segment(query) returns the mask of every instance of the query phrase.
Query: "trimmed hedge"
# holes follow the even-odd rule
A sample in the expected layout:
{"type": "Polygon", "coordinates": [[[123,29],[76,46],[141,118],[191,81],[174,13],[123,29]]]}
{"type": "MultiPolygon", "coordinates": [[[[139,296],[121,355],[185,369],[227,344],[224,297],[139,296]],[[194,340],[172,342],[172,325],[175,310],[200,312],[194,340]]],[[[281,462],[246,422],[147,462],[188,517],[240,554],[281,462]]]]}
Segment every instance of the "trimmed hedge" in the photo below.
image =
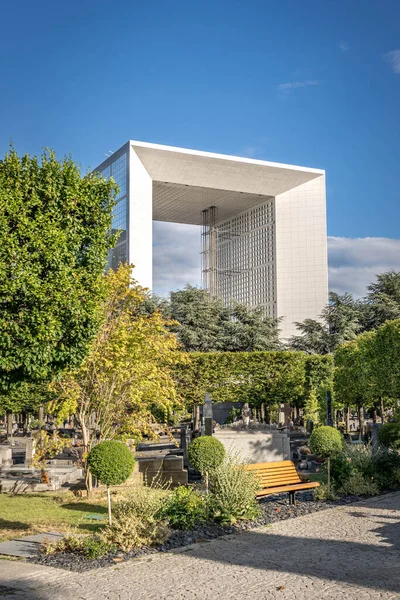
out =
{"type": "Polygon", "coordinates": [[[203,404],[206,391],[211,394],[213,402],[249,402],[256,406],[265,403],[269,405],[287,401],[290,405],[303,406],[312,392],[317,393],[321,389],[331,389],[333,376],[333,357],[329,355],[323,356],[313,355],[309,356],[301,352],[283,351],[271,351],[269,352],[190,352],[185,355],[190,359],[175,365],[174,370],[174,377],[179,395],[183,397],[188,404],[203,404]]]}
{"type": "Polygon", "coordinates": [[[328,426],[321,426],[313,431],[310,437],[310,443],[309,443],[312,453],[322,458],[327,458],[342,451],[344,446],[344,440],[342,435],[336,428],[328,426]]]}
{"type": "Polygon", "coordinates": [[[124,483],[132,473],[135,462],[133,454],[124,443],[116,441],[104,441],[95,446],[88,455],[87,459],[87,463],[93,476],[108,487],[112,485],[118,485],[124,483]]]}
{"type": "Polygon", "coordinates": [[[211,436],[202,436],[190,442],[188,449],[188,459],[190,464],[198,471],[203,474],[220,466],[225,458],[226,453],[224,445],[217,439],[211,436]]]}

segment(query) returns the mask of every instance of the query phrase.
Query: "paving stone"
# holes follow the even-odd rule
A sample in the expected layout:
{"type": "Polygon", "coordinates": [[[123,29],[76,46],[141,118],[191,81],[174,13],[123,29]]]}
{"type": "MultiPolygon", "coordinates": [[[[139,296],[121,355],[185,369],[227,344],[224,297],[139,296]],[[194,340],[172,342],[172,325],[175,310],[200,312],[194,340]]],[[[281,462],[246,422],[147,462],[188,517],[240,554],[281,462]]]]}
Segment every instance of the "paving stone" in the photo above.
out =
{"type": "Polygon", "coordinates": [[[45,600],[292,600],[400,600],[400,492],[354,504],[338,507],[292,519],[278,522],[267,528],[263,528],[153,555],[85,573],[74,573],[31,563],[0,561],[0,585],[26,592],[26,598],[45,600]]]}
{"type": "Polygon", "coordinates": [[[18,538],[0,543],[0,555],[28,558],[37,556],[40,548],[40,545],[44,540],[55,541],[63,537],[63,534],[55,532],[51,532],[44,534],[39,534],[18,538]]]}

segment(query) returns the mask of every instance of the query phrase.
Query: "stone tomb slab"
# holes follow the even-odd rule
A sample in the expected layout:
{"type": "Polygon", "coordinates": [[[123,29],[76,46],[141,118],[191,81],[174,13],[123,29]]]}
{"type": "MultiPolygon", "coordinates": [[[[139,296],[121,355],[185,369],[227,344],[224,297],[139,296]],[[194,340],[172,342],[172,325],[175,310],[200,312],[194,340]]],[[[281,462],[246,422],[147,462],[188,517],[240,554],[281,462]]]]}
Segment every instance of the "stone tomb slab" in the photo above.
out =
{"type": "Polygon", "coordinates": [[[54,542],[64,537],[64,534],[56,532],[50,532],[43,534],[39,534],[18,538],[0,543],[0,555],[21,557],[26,558],[35,557],[39,552],[41,544],[44,540],[54,542]]]}

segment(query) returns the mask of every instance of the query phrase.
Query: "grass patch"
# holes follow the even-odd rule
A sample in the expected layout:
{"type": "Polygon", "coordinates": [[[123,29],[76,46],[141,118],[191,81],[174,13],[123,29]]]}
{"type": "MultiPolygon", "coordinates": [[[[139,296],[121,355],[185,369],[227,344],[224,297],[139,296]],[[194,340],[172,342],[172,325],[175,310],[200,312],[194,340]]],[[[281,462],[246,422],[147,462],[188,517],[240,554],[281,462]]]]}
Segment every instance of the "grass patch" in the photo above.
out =
{"type": "Polygon", "coordinates": [[[88,515],[107,515],[106,499],[104,494],[98,495],[94,498],[86,501],[81,498],[77,499],[72,493],[56,494],[25,494],[21,495],[5,494],[0,494],[0,542],[19,536],[52,531],[66,532],[76,530],[82,533],[92,533],[99,530],[103,525],[102,521],[88,519],[88,515]]]}

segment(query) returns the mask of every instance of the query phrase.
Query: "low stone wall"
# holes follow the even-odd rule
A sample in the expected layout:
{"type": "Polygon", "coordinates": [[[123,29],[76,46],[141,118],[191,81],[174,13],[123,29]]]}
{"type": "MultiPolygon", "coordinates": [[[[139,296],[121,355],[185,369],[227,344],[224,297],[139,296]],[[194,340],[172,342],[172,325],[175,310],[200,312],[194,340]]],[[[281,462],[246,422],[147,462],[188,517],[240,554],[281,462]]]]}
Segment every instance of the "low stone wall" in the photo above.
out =
{"type": "Polygon", "coordinates": [[[290,444],[288,435],[285,432],[271,431],[260,429],[248,429],[224,428],[216,430],[214,436],[223,443],[227,451],[231,451],[239,453],[242,459],[251,464],[255,463],[287,460],[290,459],[290,444]]]}
{"type": "Polygon", "coordinates": [[[137,459],[135,470],[141,474],[143,483],[149,485],[156,479],[160,482],[170,482],[172,487],[175,487],[179,485],[184,485],[188,483],[188,472],[184,469],[183,458],[182,456],[167,456],[163,457],[145,458],[137,459]]]}

